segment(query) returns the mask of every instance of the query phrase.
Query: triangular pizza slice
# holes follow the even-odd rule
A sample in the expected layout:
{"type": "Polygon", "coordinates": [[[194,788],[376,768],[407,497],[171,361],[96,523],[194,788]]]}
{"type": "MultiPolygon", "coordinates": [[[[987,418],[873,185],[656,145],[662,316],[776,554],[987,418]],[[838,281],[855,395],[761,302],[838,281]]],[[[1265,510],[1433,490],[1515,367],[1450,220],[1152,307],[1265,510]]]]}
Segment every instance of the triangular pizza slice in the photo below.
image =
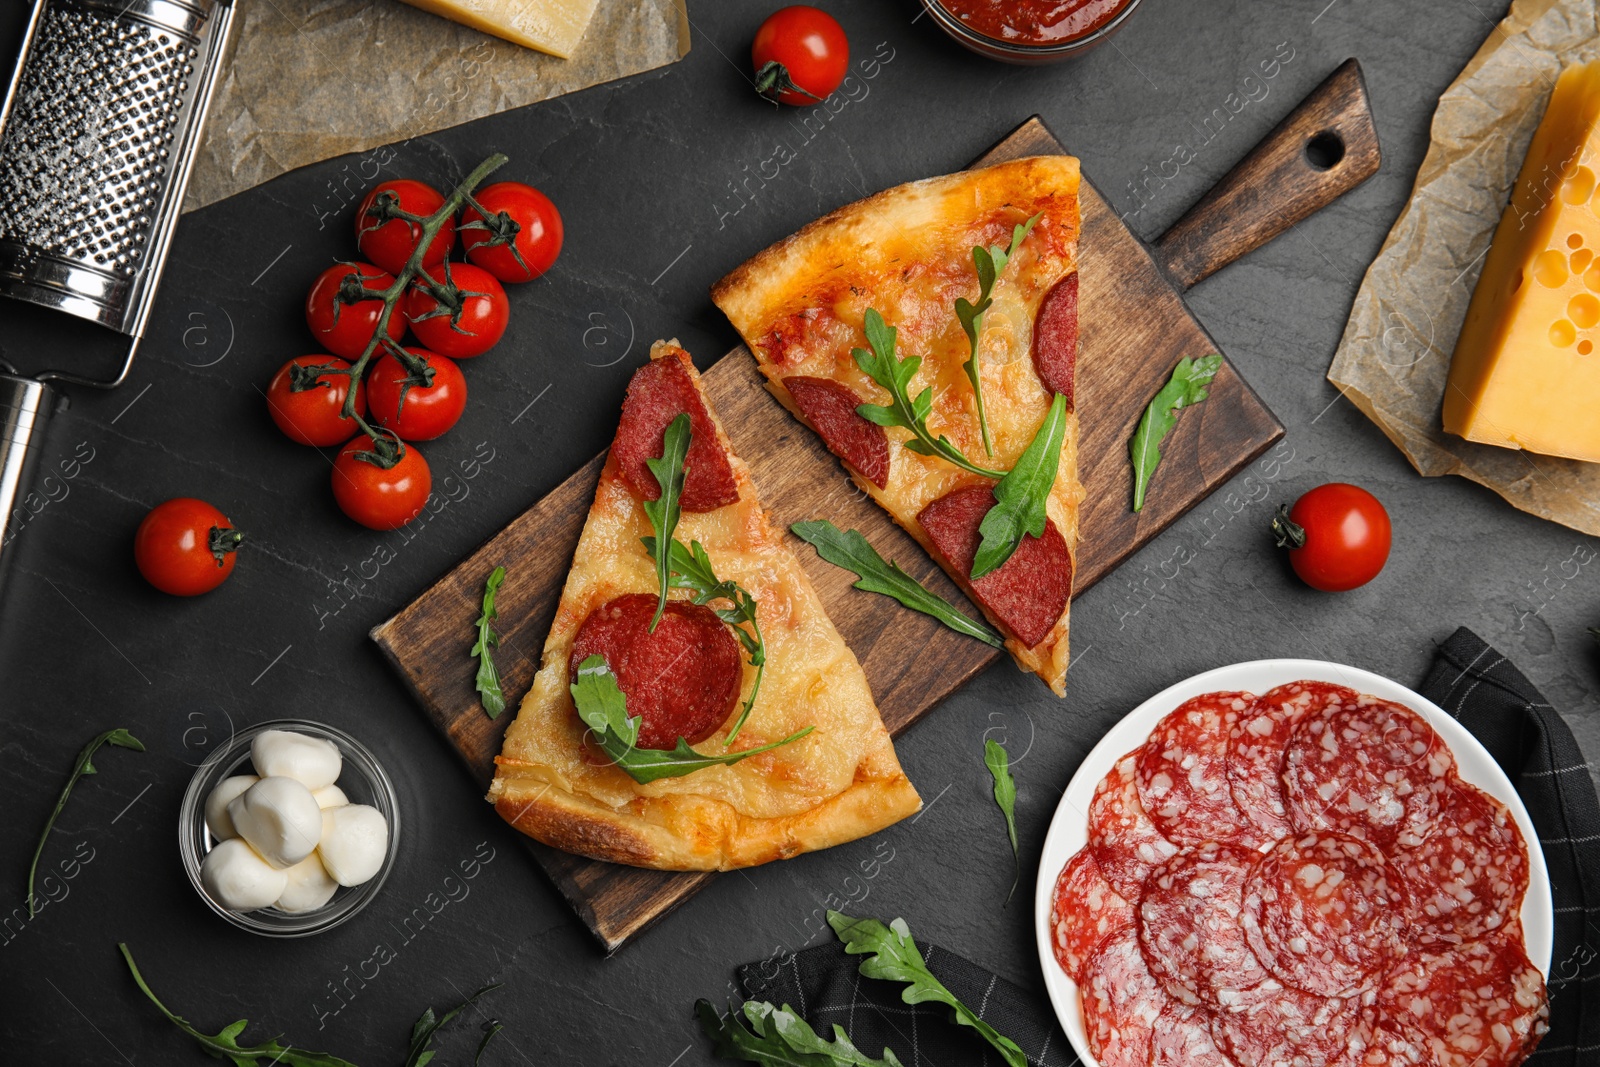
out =
{"type": "Polygon", "coordinates": [[[628,387],[618,431],[603,469],[531,690],[506,735],[489,796],[500,815],[523,833],[568,852],[620,863],[668,870],[715,870],[750,866],[849,841],[892,824],[919,809],[921,800],[901,769],[859,663],[831,622],[800,564],[761,508],[749,470],[733,452],[687,354],[671,342],[658,342],[628,387]],[[658,569],[656,547],[663,531],[672,545],[669,568],[658,569]]]}
{"type": "Polygon", "coordinates": [[[904,185],[841,208],[755,256],[713,287],[712,297],[742,335],[776,397],[843,461],[855,481],[919,541],[999,627],[1016,662],[1062,694],[1068,659],[1069,606],[1083,492],[1076,475],[1078,433],[1073,393],[1078,344],[1078,160],[1044,155],[904,185]],[[1001,476],[1013,471],[1054,413],[1057,393],[1066,413],[1055,480],[1045,491],[1042,528],[1010,541],[981,529],[1000,496],[1001,476]],[[998,569],[983,564],[992,547],[1009,552],[998,569]],[[903,383],[892,375],[915,369],[903,383]]]}

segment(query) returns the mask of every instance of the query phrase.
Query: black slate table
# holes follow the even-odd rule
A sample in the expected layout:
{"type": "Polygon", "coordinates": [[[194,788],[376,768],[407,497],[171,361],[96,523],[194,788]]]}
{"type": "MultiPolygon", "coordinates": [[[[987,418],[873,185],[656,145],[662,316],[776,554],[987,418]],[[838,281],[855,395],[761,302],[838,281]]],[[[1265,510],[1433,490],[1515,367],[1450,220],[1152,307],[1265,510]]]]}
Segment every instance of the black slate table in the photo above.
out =
{"type": "MultiPolygon", "coordinates": [[[[298,305],[313,274],[347,249],[354,156],[298,171],[183,219],[145,349],[126,387],[105,395],[77,391],[50,431],[50,460],[91,457],[16,540],[17,563],[0,609],[0,933],[0,1043],[9,1062],[52,1063],[209,1063],[136,992],[113,946],[125,940],[167,1005],[212,1033],[231,1020],[366,1064],[400,1063],[412,1019],[494,980],[505,983],[442,1047],[441,1063],[465,1063],[490,1014],[507,1025],[485,1062],[684,1066],[710,1062],[689,1010],[695,996],[727,999],[734,964],[818,941],[825,907],[909,920],[914,930],[1027,985],[1039,985],[1029,906],[1037,853],[1062,788],[1088,749],[1123,712],[1161,686],[1218,664],[1272,656],[1329,657],[1418,682],[1436,641],[1464,622],[1506,652],[1567,715],[1587,752],[1600,752],[1597,655],[1583,628],[1600,620],[1595,540],[1522,514],[1463,479],[1424,480],[1323,378],[1356,286],[1412,185],[1436,101],[1507,4],[1149,0],[1114,43],[1067,67],[1013,70],[963,53],[904,0],[835,5],[859,59],[877,55],[879,67],[811,136],[749,92],[744,58],[767,4],[690,2],[694,48],[680,64],[398,145],[382,173],[446,183],[492,150],[512,156],[504,175],[540,185],[563,209],[567,247],[549,278],[515,291],[512,328],[497,352],[469,368],[472,398],[461,426],[426,451],[437,477],[455,471],[454,499],[408,536],[357,530],[334,509],[325,460],[284,440],[268,421],[258,389],[284,359],[310,350],[298,305]],[[365,632],[606,444],[626,377],[655,337],[677,336],[704,364],[737,342],[706,287],[749,254],[836,206],[890,184],[958,168],[1033,112],[1043,115],[1138,233],[1158,233],[1339,62],[1354,54],[1364,63],[1386,159],[1375,180],[1191,292],[1198,315],[1289,429],[1285,443],[1083,597],[1074,608],[1075,662],[1064,702],[1004,662],[953,697],[899,743],[900,757],[928,803],[922,815],[870,840],[722,879],[616,957],[605,959],[390,674],[365,632]],[[396,777],[406,820],[398,869],[375,905],[336,932],[300,941],[267,941],[227,927],[196,899],[177,860],[175,821],[190,768],[233,727],[284,715],[320,719],[361,735],[396,777]],[[1275,557],[1266,528],[1274,504],[1332,478],[1374,490],[1395,518],[1395,554],[1377,582],[1341,597],[1310,592],[1275,557]],[[176,494],[212,499],[252,536],[235,575],[216,594],[180,602],[145,587],[131,564],[131,534],[147,507],[176,494]],[[92,855],[34,920],[20,921],[27,858],[76,750],[92,733],[127,725],[150,751],[106,751],[59,823],[49,856],[92,855]],[[1004,907],[1012,866],[980,756],[985,736],[1004,740],[1015,758],[1025,888],[1004,907]],[[1286,47],[1294,57],[1165,183],[1145,182],[1253,70],[1286,47]],[[782,139],[804,142],[774,179],[743,185],[782,139]]],[[[31,367],[64,341],[12,307],[0,307],[0,359],[31,367]]],[[[0,19],[0,56],[14,55],[23,19],[15,4],[0,19]]]]}

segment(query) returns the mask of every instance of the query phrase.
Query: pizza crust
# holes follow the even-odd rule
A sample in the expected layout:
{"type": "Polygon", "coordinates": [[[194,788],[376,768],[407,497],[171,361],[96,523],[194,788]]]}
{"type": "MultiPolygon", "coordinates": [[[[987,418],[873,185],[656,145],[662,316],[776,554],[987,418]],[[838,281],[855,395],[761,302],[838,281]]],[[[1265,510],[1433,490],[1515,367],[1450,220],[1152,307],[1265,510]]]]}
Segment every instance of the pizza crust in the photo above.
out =
{"type": "MultiPolygon", "coordinates": [[[[1053,395],[1039,380],[1032,361],[1033,330],[1040,304],[1057,281],[1077,270],[1079,166],[1072,156],[1040,156],[899,186],[841,208],[755,256],[712,287],[712,298],[740,332],[777,399],[800,421],[807,422],[782,381],[791,374],[824,377],[843,383],[866,402],[887,403],[889,395],[856,366],[850,349],[865,346],[862,319],[871,306],[898,330],[898,353],[925,358],[909,391],[934,390],[928,426],[981,466],[1008,470],[1031,441],[1047,412],[1053,395]],[[980,375],[995,454],[985,455],[972,390],[963,370],[969,347],[953,308],[956,297],[977,298],[977,284],[970,254],[973,245],[1009,244],[1013,226],[1040,212],[1044,214],[996,283],[980,340],[980,375]]],[[[903,447],[910,431],[890,427],[890,474],[882,489],[846,463],[850,477],[933,555],[916,515],[932,501],[981,479],[941,459],[918,455],[903,447]]],[[[1083,489],[1077,477],[1078,419],[1071,413],[1047,512],[1076,560],[1083,489]]],[[[1062,695],[1068,659],[1069,602],[1044,640],[1028,648],[987,609],[1017,663],[1062,695]]],[[[945,568],[971,597],[967,577],[945,568]]]]}
{"type": "MultiPolygon", "coordinates": [[[[742,749],[781,739],[808,725],[816,728],[805,738],[735,764],[641,784],[588,750],[570,694],[569,657],[576,632],[593,609],[619,594],[656,591],[656,570],[638,540],[652,531],[641,504],[620,477],[614,456],[608,456],[544,650],[540,670],[505,739],[488,797],[502,817],[526,834],[566,851],[613,862],[671,870],[721,870],[758,864],[861,837],[919,810],[920,799],[899,765],[858,662],[832,624],[802,567],[760,507],[748,468],[732,451],[719,422],[717,436],[731,459],[739,501],[704,514],[683,513],[675,536],[702,542],[720,578],[736,581],[755,597],[768,659],[759,698],[736,743],[742,749]]],[[[732,719],[696,748],[707,753],[722,751],[732,719]]],[[[740,702],[747,698],[756,672],[745,662],[740,702]]],[[[652,358],[678,358],[681,350],[658,343],[652,358]]]]}

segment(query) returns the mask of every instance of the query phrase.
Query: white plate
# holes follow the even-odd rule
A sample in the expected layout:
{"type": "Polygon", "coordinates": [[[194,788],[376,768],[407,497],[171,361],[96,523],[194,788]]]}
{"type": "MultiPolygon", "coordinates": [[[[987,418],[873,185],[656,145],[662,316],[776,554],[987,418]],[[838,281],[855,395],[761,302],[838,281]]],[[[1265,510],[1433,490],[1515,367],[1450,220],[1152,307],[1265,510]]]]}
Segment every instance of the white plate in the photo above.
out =
{"type": "Polygon", "coordinates": [[[1122,756],[1143,744],[1158,721],[1184,701],[1211,691],[1244,690],[1259,694],[1276,686],[1303,679],[1332,682],[1408,706],[1428,720],[1454,753],[1460,777],[1500,800],[1511,812],[1528,847],[1531,875],[1521,914],[1528,959],[1548,977],[1553,935],[1553,908],[1548,873],[1535,829],[1515,789],[1490,754],[1456,719],[1412,690],[1372,672],[1323,661],[1274,658],[1212,669],[1166,688],[1137,707],[1112,728],[1087,757],[1072,778],[1054,816],[1043,848],[1035,904],[1036,937],[1046,986],[1054,1011],[1085,1067],[1099,1067],[1088,1047],[1082,1018],[1077,984],[1062,971],[1052,951],[1051,913],[1056,879],[1068,860],[1087,843],[1087,813],[1096,786],[1122,756]]]}

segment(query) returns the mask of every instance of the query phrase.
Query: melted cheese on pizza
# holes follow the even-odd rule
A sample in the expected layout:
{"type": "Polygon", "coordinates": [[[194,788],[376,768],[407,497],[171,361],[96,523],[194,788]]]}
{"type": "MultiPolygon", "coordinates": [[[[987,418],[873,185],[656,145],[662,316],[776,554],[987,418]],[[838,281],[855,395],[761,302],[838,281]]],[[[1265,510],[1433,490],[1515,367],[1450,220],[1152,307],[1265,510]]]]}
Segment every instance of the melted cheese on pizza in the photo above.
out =
{"type": "MultiPolygon", "coordinates": [[[[1079,168],[1073,157],[1036,157],[897,187],[836,211],[753,258],[713,288],[713,298],[744,337],[775,395],[798,417],[805,418],[781,381],[794,374],[830,378],[850,388],[864,402],[887,404],[890,396],[858,367],[850,351],[866,345],[862,324],[867,310],[874,307],[898,333],[897,354],[924,359],[908,391],[934,390],[928,427],[935,436],[944,435],[978,466],[1008,471],[1033,438],[1053,399],[1033,367],[1033,331],[1040,304],[1056,282],[1077,269],[1079,168]],[[963,369],[970,347],[953,309],[956,298],[978,299],[978,284],[970,252],[974,246],[1009,245],[1013,227],[1037,213],[1043,215],[996,282],[979,341],[979,368],[994,454],[984,453],[974,393],[963,369]]],[[[916,516],[931,502],[981,479],[937,457],[922,456],[900,446],[913,436],[906,428],[890,428],[890,474],[884,488],[852,471],[855,481],[931,552],[916,516]]],[[[1075,556],[1082,489],[1076,477],[1078,426],[1072,414],[1047,512],[1075,556]]],[[[1032,647],[1025,646],[993,615],[1018,663],[1061,692],[1068,658],[1066,607],[1047,637],[1032,647]]],[[[970,590],[966,575],[951,575],[970,590]]]]}
{"type": "MultiPolygon", "coordinates": [[[[739,500],[706,513],[683,512],[674,537],[685,544],[701,542],[719,579],[736,581],[755,598],[767,661],[758,699],[737,740],[736,749],[753,748],[812,726],[807,737],[733,764],[640,785],[589,747],[570,694],[569,657],[575,635],[591,611],[618,595],[657,592],[657,571],[639,540],[653,532],[642,505],[618,473],[615,455],[608,456],[543,653],[541,668],[506,737],[489,798],[520,829],[518,803],[542,804],[554,790],[567,807],[622,831],[655,838],[650,858],[634,858],[608,845],[589,850],[567,837],[551,844],[640,865],[693,869],[739,866],[851,839],[911,814],[921,803],[901,771],[860,665],[829,619],[810,581],[759,505],[748,467],[733,454],[719,422],[716,431],[733,467],[739,500]],[[864,817],[859,811],[819,831],[783,831],[783,820],[799,820],[853,789],[879,792],[864,817]],[[773,837],[772,851],[720,838],[742,834],[756,840],[773,837]]],[[[723,753],[734,716],[695,748],[704,753],[723,753]]],[[[756,670],[745,661],[740,703],[748,697],[756,670]]]]}

